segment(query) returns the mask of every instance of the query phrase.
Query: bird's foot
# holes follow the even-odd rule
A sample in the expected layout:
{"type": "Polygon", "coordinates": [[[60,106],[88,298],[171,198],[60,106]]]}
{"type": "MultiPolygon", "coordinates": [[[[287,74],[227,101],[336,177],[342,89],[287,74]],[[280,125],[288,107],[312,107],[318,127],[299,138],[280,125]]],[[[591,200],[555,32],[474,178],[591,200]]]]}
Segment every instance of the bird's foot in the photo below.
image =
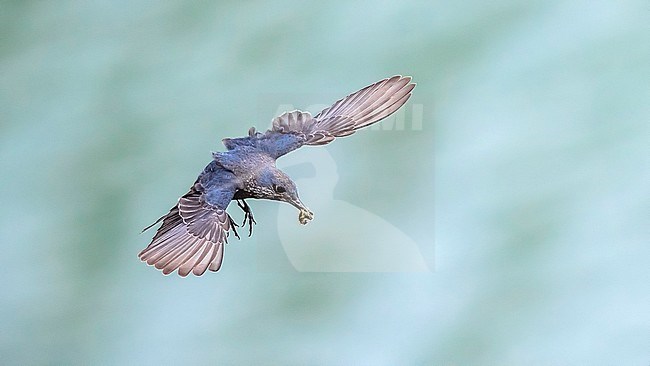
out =
{"type": "MultiPolygon", "coordinates": [[[[240,226],[228,215],[228,218],[231,225],[231,228],[235,236],[238,240],[242,240],[241,239],[236,229],[236,228],[240,226]]],[[[226,241],[227,243],[227,239],[226,237],[226,241]]]]}
{"type": "Polygon", "coordinates": [[[310,210],[300,210],[299,216],[299,220],[300,224],[305,225],[311,220],[313,219],[314,215],[310,210]]]}
{"type": "Polygon", "coordinates": [[[249,229],[249,238],[252,234],[254,224],[257,224],[253,216],[252,211],[250,207],[245,200],[241,199],[243,200],[237,200],[237,203],[240,208],[244,211],[245,215],[244,219],[241,226],[245,226],[247,221],[248,221],[249,229]]]}

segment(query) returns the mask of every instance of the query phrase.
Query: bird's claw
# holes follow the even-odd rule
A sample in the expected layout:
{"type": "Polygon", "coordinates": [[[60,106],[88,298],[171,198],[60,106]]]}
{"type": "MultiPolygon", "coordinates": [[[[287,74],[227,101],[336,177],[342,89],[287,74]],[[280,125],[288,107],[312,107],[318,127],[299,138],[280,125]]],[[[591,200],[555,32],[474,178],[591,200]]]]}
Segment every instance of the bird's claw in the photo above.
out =
{"type": "Polygon", "coordinates": [[[245,226],[247,220],[249,224],[249,237],[252,236],[253,226],[255,224],[257,224],[254,218],[253,217],[252,212],[246,212],[245,215],[242,225],[243,226],[245,226]]]}
{"type": "Polygon", "coordinates": [[[314,216],[313,212],[312,212],[308,210],[300,210],[299,216],[299,220],[300,224],[305,225],[311,220],[312,220],[314,216]]]}
{"type": "MultiPolygon", "coordinates": [[[[235,236],[238,240],[242,240],[241,239],[236,229],[236,228],[240,226],[228,215],[228,218],[231,225],[232,230],[235,236]]],[[[227,239],[226,237],[226,241],[227,243],[227,239]]]]}
{"type": "Polygon", "coordinates": [[[252,236],[253,224],[257,224],[253,216],[252,211],[250,207],[245,200],[238,200],[237,203],[240,208],[244,211],[245,215],[244,219],[241,226],[245,226],[247,221],[248,221],[249,225],[249,237],[252,236]]]}

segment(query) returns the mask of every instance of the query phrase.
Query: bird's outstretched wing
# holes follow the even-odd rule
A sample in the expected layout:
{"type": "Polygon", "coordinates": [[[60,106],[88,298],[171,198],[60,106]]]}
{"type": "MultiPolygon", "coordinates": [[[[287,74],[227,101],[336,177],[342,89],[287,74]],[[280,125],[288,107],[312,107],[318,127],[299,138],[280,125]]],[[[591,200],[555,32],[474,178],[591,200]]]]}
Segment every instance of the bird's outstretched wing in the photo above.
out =
{"type": "Polygon", "coordinates": [[[199,277],[208,269],[212,271],[218,271],[222,264],[224,252],[224,244],[227,240],[228,233],[233,227],[234,223],[225,210],[236,190],[233,184],[222,184],[230,180],[229,171],[222,169],[214,169],[208,171],[214,163],[210,164],[187,194],[180,198],[177,205],[171,209],[169,213],[154,223],[150,227],[156,224],[162,220],[162,224],[149,245],[138,255],[140,259],[150,265],[154,266],[165,274],[169,274],[177,270],[179,275],[184,277],[191,273],[199,277]],[[222,185],[206,184],[210,182],[214,183],[216,179],[206,179],[206,173],[218,176],[217,182],[221,181],[222,185]]]}
{"type": "Polygon", "coordinates": [[[264,134],[255,133],[254,130],[249,132],[251,139],[255,136],[259,139],[257,144],[276,158],[304,145],[323,145],[332,141],[336,138],[351,135],[357,130],[382,120],[396,111],[410,98],[412,89],[416,86],[411,81],[411,77],[393,76],[368,86],[339,100],[313,117],[309,112],[296,111],[286,112],[273,120],[272,128],[264,134]]]}

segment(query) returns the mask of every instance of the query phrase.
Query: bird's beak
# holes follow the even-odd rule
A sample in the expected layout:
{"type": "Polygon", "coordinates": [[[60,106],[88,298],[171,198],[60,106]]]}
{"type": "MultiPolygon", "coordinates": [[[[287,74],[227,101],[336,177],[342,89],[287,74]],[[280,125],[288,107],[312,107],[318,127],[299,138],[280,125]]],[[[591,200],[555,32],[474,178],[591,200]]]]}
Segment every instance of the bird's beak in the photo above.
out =
{"type": "Polygon", "coordinates": [[[300,198],[296,197],[295,199],[291,199],[289,203],[290,203],[300,211],[299,214],[299,221],[302,225],[306,225],[309,221],[313,219],[314,216],[312,211],[311,211],[304,205],[300,199],[300,198]]]}

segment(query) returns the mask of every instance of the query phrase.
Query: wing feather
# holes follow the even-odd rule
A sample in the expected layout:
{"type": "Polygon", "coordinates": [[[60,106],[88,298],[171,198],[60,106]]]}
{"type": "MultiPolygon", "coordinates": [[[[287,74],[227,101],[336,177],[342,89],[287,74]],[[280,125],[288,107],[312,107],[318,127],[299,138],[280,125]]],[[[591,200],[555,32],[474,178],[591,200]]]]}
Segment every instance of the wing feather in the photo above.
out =
{"type": "Polygon", "coordinates": [[[219,207],[206,202],[205,194],[198,190],[202,186],[196,183],[189,192],[179,199],[178,203],[167,215],[162,218],[162,224],[148,247],[139,253],[140,259],[160,270],[166,275],[177,271],[180,276],[184,277],[192,273],[197,276],[203,275],[207,270],[216,271],[220,269],[223,258],[223,249],[229,231],[233,229],[231,224],[232,220],[223,207],[219,207]]]}
{"type": "Polygon", "coordinates": [[[210,263],[209,270],[215,272],[219,270],[223,261],[224,251],[224,246],[222,245],[217,248],[217,254],[214,260],[210,263]]]}
{"type": "Polygon", "coordinates": [[[304,145],[323,145],[329,143],[338,137],[349,136],[357,130],[375,123],[389,116],[407,102],[415,85],[411,82],[411,78],[398,75],[381,80],[343,98],[339,100],[313,117],[310,113],[297,110],[283,113],[272,121],[272,128],[259,138],[262,144],[269,145],[268,151],[274,151],[272,155],[276,158],[304,145]],[[296,139],[281,149],[274,148],[281,139],[280,135],[288,134],[295,135],[296,139]]]}

